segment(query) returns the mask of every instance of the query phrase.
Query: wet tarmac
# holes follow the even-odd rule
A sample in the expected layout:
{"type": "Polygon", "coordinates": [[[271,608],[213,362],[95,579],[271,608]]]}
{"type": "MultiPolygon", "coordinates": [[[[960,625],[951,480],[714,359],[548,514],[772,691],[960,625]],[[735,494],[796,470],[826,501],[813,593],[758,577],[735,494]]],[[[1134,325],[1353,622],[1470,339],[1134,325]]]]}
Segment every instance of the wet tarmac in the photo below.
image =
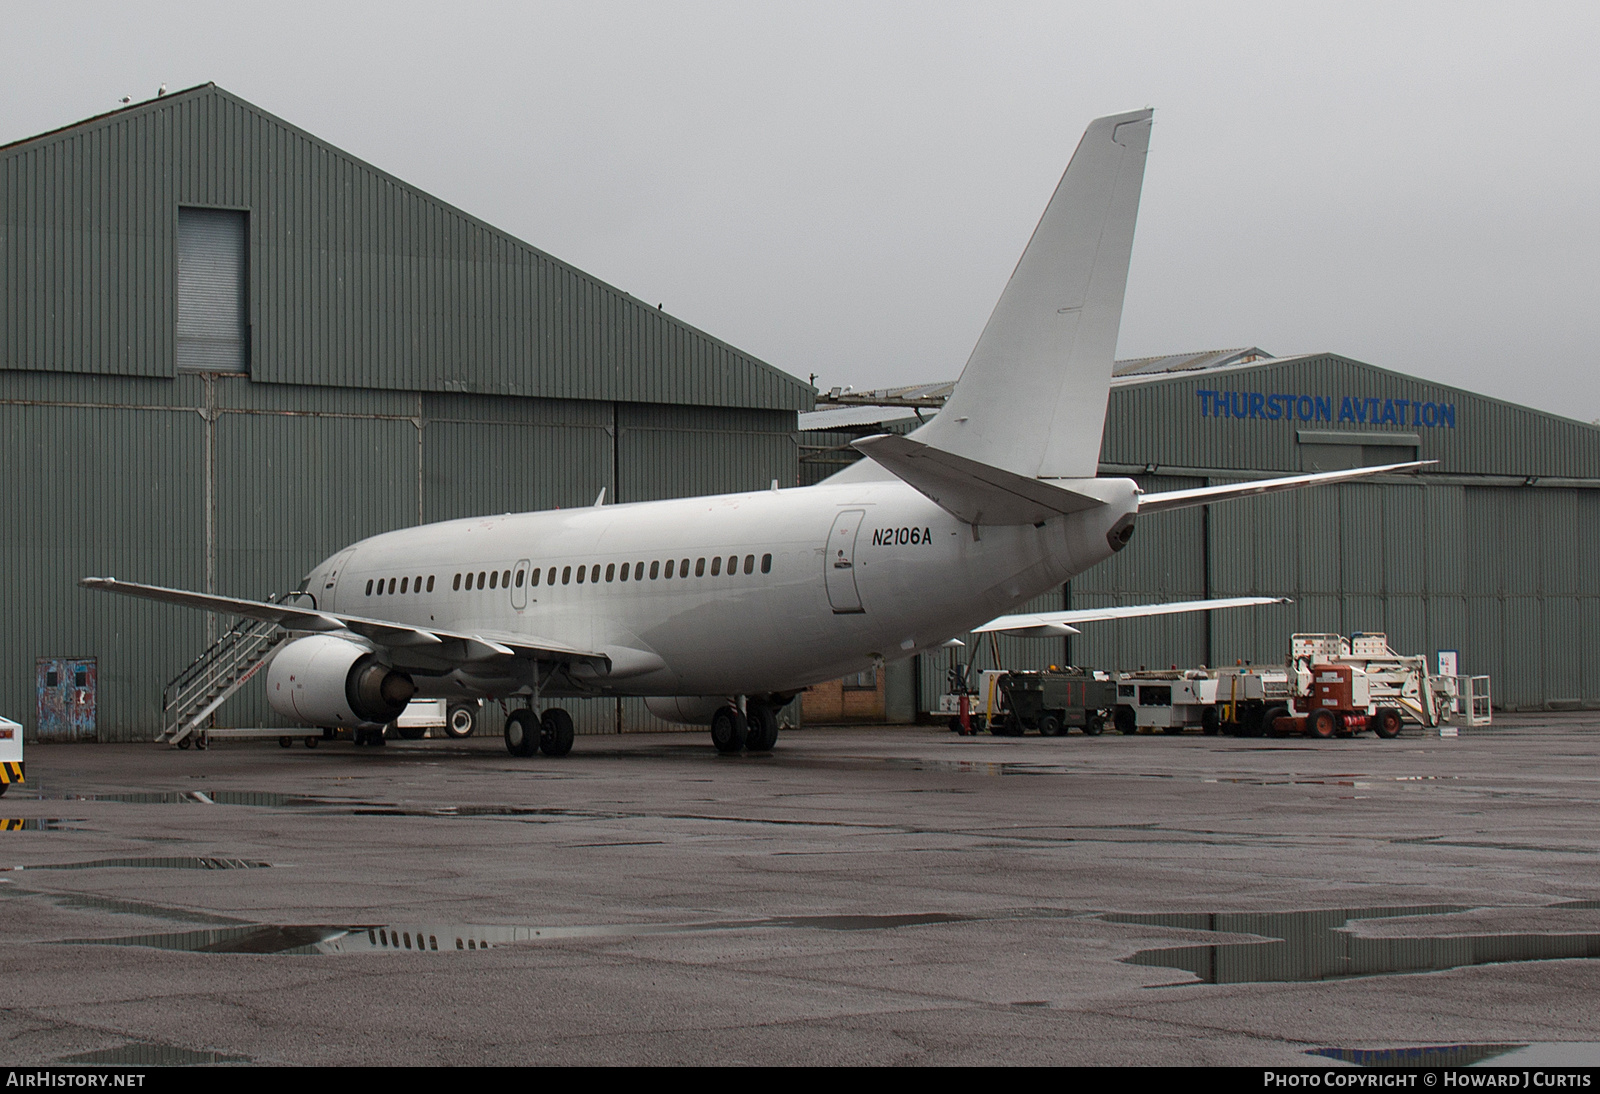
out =
{"type": "Polygon", "coordinates": [[[273,1063],[1243,1063],[1282,1066],[1600,1062],[1594,1015],[1600,996],[1600,716],[1565,714],[1515,717],[1453,741],[1413,736],[1270,746],[1202,737],[961,739],[936,729],[814,729],[788,735],[772,756],[717,756],[702,735],[581,738],[566,760],[512,760],[495,739],[284,751],[268,740],[179,753],[145,745],[31,747],[27,783],[12,790],[0,834],[0,903],[8,944],[0,1007],[6,1062],[154,1065],[273,1063]]]}

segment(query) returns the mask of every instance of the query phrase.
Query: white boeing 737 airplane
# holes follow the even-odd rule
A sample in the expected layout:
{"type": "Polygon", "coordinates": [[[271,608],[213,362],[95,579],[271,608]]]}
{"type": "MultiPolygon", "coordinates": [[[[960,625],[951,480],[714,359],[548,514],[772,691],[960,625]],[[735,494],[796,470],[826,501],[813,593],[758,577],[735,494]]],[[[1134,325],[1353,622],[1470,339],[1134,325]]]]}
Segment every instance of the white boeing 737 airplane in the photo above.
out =
{"type": "Polygon", "coordinates": [[[816,486],[459,520],[379,534],[336,553],[306,577],[306,605],[271,604],[91,577],[84,586],[276,623],[293,633],[267,669],[269,699],[276,712],[308,724],[372,729],[395,720],[412,696],[521,699],[505,726],[505,742],[514,754],[564,754],[572,748],[573,720],[551,698],[642,695],[656,715],[678,722],[708,724],[719,751],[770,750],[778,738],[776,711],[805,687],[925,650],[976,628],[1059,635],[1082,621],[1272,602],[1260,597],[994,618],[1121,551],[1144,514],[1418,466],[1402,464],[1147,495],[1130,479],[1095,477],[1151,122],[1146,110],[1099,119],[1088,127],[944,409],[913,434],[858,440],[865,459],[816,486]]]}

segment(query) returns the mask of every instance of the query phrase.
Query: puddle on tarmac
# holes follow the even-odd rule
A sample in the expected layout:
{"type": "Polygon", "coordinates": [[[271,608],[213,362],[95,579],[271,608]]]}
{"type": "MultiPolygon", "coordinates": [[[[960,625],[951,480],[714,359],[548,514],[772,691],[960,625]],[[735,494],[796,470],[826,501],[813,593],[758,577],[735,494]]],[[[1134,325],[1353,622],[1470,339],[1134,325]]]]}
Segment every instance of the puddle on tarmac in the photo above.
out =
{"type": "Polygon", "coordinates": [[[213,870],[269,868],[271,863],[230,858],[185,856],[167,857],[144,857],[103,859],[69,863],[0,867],[0,871],[23,872],[109,868],[135,868],[213,870]]]}
{"type": "Polygon", "coordinates": [[[234,925],[249,922],[238,918],[138,901],[66,892],[49,892],[24,888],[8,881],[0,885],[0,898],[39,897],[65,908],[109,912],[177,922],[218,925],[234,925]]]}
{"type": "Polygon", "coordinates": [[[1465,1067],[1483,1064],[1498,1068],[1593,1068],[1600,1065],[1600,1042],[1535,1042],[1500,1044],[1465,1044],[1372,1049],[1323,1048],[1307,1050],[1307,1055],[1324,1057],[1368,1067],[1465,1067]]]}
{"type": "Polygon", "coordinates": [[[0,818],[0,831],[77,831],[82,829],[78,818],[67,819],[53,818],[0,818]]]}
{"type": "Polygon", "coordinates": [[[208,1051],[198,1051],[176,1046],[145,1042],[129,1042],[120,1046],[76,1054],[60,1058],[58,1064],[113,1066],[188,1066],[254,1062],[252,1057],[208,1051]]]}
{"type": "Polygon", "coordinates": [[[805,929],[835,931],[868,931],[1000,919],[1077,917],[1085,913],[1055,909],[1028,909],[986,916],[939,913],[768,917],[757,919],[658,924],[618,924],[544,927],[457,924],[427,925],[254,925],[97,939],[85,938],[64,940],[62,944],[132,946],[200,953],[235,954],[344,954],[386,952],[480,951],[513,944],[585,939],[620,938],[746,930],[805,929]]]}
{"type": "Polygon", "coordinates": [[[1429,905],[1422,906],[1259,913],[1108,914],[1101,917],[1110,922],[1157,925],[1192,930],[1264,936],[1264,941],[1181,946],[1144,950],[1124,959],[1127,963],[1178,969],[1192,973],[1201,984],[1317,981],[1349,977],[1431,972],[1485,964],[1600,957],[1600,932],[1550,933],[1441,934],[1429,937],[1367,937],[1346,926],[1353,921],[1413,916],[1435,916],[1471,910],[1467,906],[1429,905]]]}
{"type": "Polygon", "coordinates": [[[1450,1068],[1470,1066],[1527,1046],[1523,1044],[1459,1044],[1447,1045],[1373,1049],[1322,1048],[1306,1051],[1306,1055],[1323,1057],[1368,1067],[1405,1067],[1450,1068]]]}

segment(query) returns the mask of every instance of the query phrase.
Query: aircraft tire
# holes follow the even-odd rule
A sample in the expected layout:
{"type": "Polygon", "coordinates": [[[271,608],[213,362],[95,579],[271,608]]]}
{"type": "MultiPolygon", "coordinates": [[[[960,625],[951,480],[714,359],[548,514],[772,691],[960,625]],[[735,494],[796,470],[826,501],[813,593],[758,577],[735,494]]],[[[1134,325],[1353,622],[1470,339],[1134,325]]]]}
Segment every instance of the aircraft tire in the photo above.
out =
{"type": "Polygon", "coordinates": [[[561,708],[551,708],[545,711],[540,721],[540,731],[538,737],[538,748],[544,755],[555,758],[563,757],[570,753],[574,743],[575,729],[570,713],[561,708]]]}
{"type": "Polygon", "coordinates": [[[718,752],[726,754],[732,754],[741,751],[745,746],[748,733],[748,726],[744,715],[732,706],[725,706],[718,709],[713,715],[711,722],[712,741],[718,752]]]}
{"type": "Polygon", "coordinates": [[[1399,735],[1402,725],[1402,718],[1400,712],[1393,708],[1381,708],[1374,713],[1369,723],[1378,737],[1384,739],[1392,739],[1399,735]]]}
{"type": "Polygon", "coordinates": [[[473,704],[458,703],[449,705],[446,717],[445,731],[450,738],[459,739],[470,737],[476,729],[478,710],[473,704]]]}
{"type": "Polygon", "coordinates": [[[779,731],[776,713],[769,704],[762,702],[748,702],[747,707],[747,734],[745,744],[746,752],[771,752],[776,745],[779,731]]]}
{"type": "Polygon", "coordinates": [[[513,756],[524,757],[532,756],[542,735],[542,728],[536,720],[533,712],[525,707],[511,712],[507,717],[504,725],[503,738],[508,752],[513,756]]]}

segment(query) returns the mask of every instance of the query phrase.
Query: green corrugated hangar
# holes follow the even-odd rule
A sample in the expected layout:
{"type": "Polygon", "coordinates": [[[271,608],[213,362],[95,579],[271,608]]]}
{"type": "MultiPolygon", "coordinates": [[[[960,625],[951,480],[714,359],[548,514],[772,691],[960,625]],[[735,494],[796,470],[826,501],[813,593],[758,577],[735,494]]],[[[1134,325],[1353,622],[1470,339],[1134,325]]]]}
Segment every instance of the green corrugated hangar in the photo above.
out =
{"type": "MultiPolygon", "coordinates": [[[[94,659],[95,709],[87,714],[99,740],[152,739],[161,729],[162,686],[232,623],[186,611],[79,589],[80,576],[101,575],[256,598],[289,590],[315,563],[348,543],[392,528],[462,516],[591,504],[599,492],[622,502],[758,488],[796,481],[795,414],[813,408],[810,386],[420,191],[213,85],[204,85],[0,147],[0,517],[7,537],[0,574],[0,712],[33,728],[37,704],[58,659],[94,659]]],[[[647,724],[642,705],[576,704],[581,729],[647,724]]],[[[257,687],[246,687],[225,710],[230,725],[273,724],[257,687]]]]}
{"type": "MultiPolygon", "coordinates": [[[[1505,710],[1600,706],[1600,619],[1600,436],[1596,427],[1330,354],[1277,358],[1250,348],[1119,362],[1109,399],[1100,474],[1134,477],[1146,490],[1167,490],[1417,459],[1438,461],[1424,472],[1148,516],[1140,521],[1129,548],[1029,608],[1033,611],[1242,595],[1288,595],[1291,605],[1090,624],[1068,639],[1002,639],[998,648],[1005,668],[1067,663],[1104,669],[1282,662],[1294,632],[1383,632],[1407,654],[1458,650],[1461,672],[1492,675],[1495,705],[1505,710]]],[[[886,431],[909,432],[952,386],[932,384],[877,392],[843,393],[802,418],[801,481],[816,481],[852,460],[851,438],[886,431]]],[[[890,715],[933,709],[945,681],[948,653],[923,654],[913,673],[889,668],[885,692],[890,715]]],[[[966,658],[991,663],[967,638],[966,658]]]]}

